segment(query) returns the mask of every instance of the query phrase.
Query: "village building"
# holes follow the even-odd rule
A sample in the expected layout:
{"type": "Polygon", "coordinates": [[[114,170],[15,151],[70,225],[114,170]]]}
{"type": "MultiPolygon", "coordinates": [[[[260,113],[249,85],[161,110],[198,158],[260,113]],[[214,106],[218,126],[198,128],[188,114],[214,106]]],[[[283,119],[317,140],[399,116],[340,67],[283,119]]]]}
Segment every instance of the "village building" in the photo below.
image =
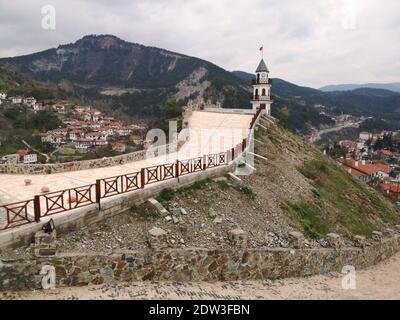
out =
{"type": "Polygon", "coordinates": [[[357,142],[356,142],[349,140],[343,140],[339,142],[339,145],[345,148],[347,152],[351,153],[352,152],[356,151],[357,147],[357,142]]]}
{"type": "Polygon", "coordinates": [[[398,182],[385,182],[381,184],[381,187],[384,192],[390,197],[395,197],[393,198],[399,199],[400,197],[400,181],[396,181],[398,182]]]}
{"type": "Polygon", "coordinates": [[[28,149],[21,149],[17,151],[18,156],[19,154],[19,158],[18,162],[20,163],[27,164],[32,164],[37,163],[37,154],[30,154],[28,149]]]}
{"type": "Polygon", "coordinates": [[[74,107],[75,112],[78,113],[82,113],[90,111],[91,107],[89,106],[84,106],[78,105],[74,107]]]}
{"type": "Polygon", "coordinates": [[[86,134],[85,135],[85,139],[92,140],[90,141],[102,140],[106,140],[107,136],[104,134],[100,132],[90,132],[86,134]]]}
{"type": "Polygon", "coordinates": [[[373,138],[371,137],[373,136],[372,133],[363,131],[364,132],[360,132],[359,137],[360,140],[366,141],[373,138]]]}
{"type": "Polygon", "coordinates": [[[112,143],[112,149],[117,152],[122,153],[126,151],[126,143],[119,142],[116,142],[112,143]]]}
{"type": "Polygon", "coordinates": [[[386,164],[377,162],[362,160],[363,161],[358,161],[351,159],[337,159],[338,162],[345,167],[345,169],[355,177],[361,180],[366,181],[376,178],[380,180],[383,180],[389,177],[391,170],[390,166],[386,164]]]}
{"type": "Polygon", "coordinates": [[[32,109],[36,112],[43,111],[46,109],[43,105],[44,104],[40,103],[36,102],[36,103],[32,105],[32,109]]]}
{"type": "Polygon", "coordinates": [[[22,104],[23,100],[23,98],[19,96],[14,96],[16,97],[11,97],[11,102],[14,104],[22,104]]]}
{"type": "Polygon", "coordinates": [[[128,136],[132,133],[132,129],[128,128],[130,127],[119,126],[121,125],[117,126],[114,130],[114,132],[120,136],[128,136]]]}
{"type": "Polygon", "coordinates": [[[77,139],[74,141],[74,145],[78,152],[87,152],[87,151],[91,146],[92,141],[88,139],[77,139]]]}
{"type": "Polygon", "coordinates": [[[28,97],[23,99],[23,103],[31,107],[38,101],[33,97],[28,97]]]}
{"type": "Polygon", "coordinates": [[[81,138],[82,134],[82,131],[77,129],[73,129],[75,130],[72,130],[68,132],[69,138],[69,140],[74,141],[81,138]]]}
{"type": "Polygon", "coordinates": [[[58,113],[61,114],[65,114],[67,113],[67,109],[66,105],[62,104],[56,104],[52,106],[53,111],[58,113]]]}

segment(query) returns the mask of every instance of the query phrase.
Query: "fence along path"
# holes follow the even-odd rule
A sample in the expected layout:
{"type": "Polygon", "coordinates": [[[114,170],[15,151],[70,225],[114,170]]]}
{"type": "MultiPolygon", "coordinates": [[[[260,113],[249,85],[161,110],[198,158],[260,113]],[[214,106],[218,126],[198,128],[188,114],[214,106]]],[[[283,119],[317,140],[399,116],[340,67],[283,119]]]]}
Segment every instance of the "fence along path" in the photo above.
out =
{"type": "MultiPolygon", "coordinates": [[[[73,179],[73,187],[49,193],[33,195],[30,199],[7,204],[0,204],[0,226],[0,230],[12,228],[31,223],[38,223],[42,218],[101,202],[103,199],[142,189],[148,185],[221,166],[227,165],[238,158],[246,149],[249,144],[252,130],[262,110],[257,110],[256,114],[252,115],[213,114],[205,112],[200,116],[194,113],[197,118],[192,123],[194,129],[210,129],[207,133],[211,141],[215,141],[215,138],[219,139],[218,132],[225,129],[239,128],[243,129],[243,135],[238,143],[235,143],[235,137],[228,138],[228,142],[224,141],[221,146],[226,148],[219,152],[203,154],[201,153],[209,147],[207,143],[199,144],[195,141],[189,140],[179,153],[169,154],[163,157],[156,157],[147,161],[148,166],[141,168],[136,168],[128,173],[124,173],[109,177],[101,177],[96,179],[93,175],[92,183],[80,183],[82,179],[73,179]],[[181,156],[194,150],[197,156],[190,158],[185,158],[181,156]],[[246,123],[247,127],[243,127],[243,119],[246,123]],[[215,121],[220,122],[219,125],[215,125],[215,121]],[[240,121],[238,117],[244,117],[240,121]]],[[[68,174],[49,175],[61,177],[68,174]]],[[[104,168],[88,170],[86,171],[104,170],[104,168]]],[[[91,172],[85,172],[89,177],[91,172]]]]}

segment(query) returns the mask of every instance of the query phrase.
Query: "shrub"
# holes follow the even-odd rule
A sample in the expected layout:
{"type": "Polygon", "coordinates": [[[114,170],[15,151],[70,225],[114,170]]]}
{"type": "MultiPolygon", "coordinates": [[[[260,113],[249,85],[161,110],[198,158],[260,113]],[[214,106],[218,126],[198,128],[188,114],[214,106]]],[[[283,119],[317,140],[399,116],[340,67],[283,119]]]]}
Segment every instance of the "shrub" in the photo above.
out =
{"type": "Polygon", "coordinates": [[[169,201],[173,199],[175,195],[175,191],[174,190],[170,188],[165,188],[167,189],[164,189],[160,192],[159,197],[160,199],[165,201],[169,201]]]}
{"type": "Polygon", "coordinates": [[[251,199],[253,199],[255,196],[255,194],[253,190],[251,190],[253,189],[247,186],[245,186],[240,188],[241,192],[245,194],[245,195],[251,199]]]}

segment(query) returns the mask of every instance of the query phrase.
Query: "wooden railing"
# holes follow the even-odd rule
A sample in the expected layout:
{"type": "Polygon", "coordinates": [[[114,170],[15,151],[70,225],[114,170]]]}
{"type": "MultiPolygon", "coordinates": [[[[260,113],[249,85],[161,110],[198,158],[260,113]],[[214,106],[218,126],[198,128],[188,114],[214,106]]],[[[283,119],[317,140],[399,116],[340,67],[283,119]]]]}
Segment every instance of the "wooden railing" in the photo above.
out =
{"type": "Polygon", "coordinates": [[[98,179],[95,184],[87,185],[34,196],[33,199],[0,206],[0,214],[6,217],[4,225],[0,225],[0,230],[8,229],[31,223],[40,222],[41,218],[94,204],[100,204],[101,199],[103,199],[142,189],[147,185],[172,179],[216,167],[227,165],[236,159],[245,151],[249,144],[252,131],[262,110],[258,109],[251,120],[249,136],[228,151],[185,160],[177,160],[172,163],[164,164],[143,168],[140,171],[108,178],[98,179]]]}

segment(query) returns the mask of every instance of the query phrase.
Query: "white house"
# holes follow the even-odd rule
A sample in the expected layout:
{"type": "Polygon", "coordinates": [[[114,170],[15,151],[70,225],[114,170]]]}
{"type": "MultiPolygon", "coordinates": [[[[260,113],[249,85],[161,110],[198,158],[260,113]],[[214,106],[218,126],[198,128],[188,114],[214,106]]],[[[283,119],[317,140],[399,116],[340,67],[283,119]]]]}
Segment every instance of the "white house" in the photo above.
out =
{"type": "Polygon", "coordinates": [[[92,141],[92,145],[97,146],[103,146],[108,145],[108,141],[104,139],[100,139],[92,141]]]}
{"type": "Polygon", "coordinates": [[[127,127],[120,126],[118,127],[113,131],[117,134],[121,136],[127,136],[131,134],[132,131],[133,130],[127,127]]]}
{"type": "Polygon", "coordinates": [[[74,107],[75,111],[79,113],[87,112],[92,108],[89,106],[82,106],[78,105],[74,107]]]}
{"type": "Polygon", "coordinates": [[[5,100],[7,98],[7,94],[4,92],[0,92],[0,100],[5,100]]]}
{"type": "Polygon", "coordinates": [[[85,138],[91,140],[91,141],[100,140],[106,140],[106,136],[102,133],[98,132],[90,132],[85,135],[85,138]]]}
{"type": "Polygon", "coordinates": [[[53,110],[58,113],[61,114],[66,114],[67,112],[66,106],[62,104],[56,104],[54,105],[53,106],[53,110]]]}
{"type": "Polygon", "coordinates": [[[22,97],[18,96],[14,96],[16,97],[11,97],[11,100],[13,104],[21,104],[23,100],[22,97]]]}
{"type": "Polygon", "coordinates": [[[92,141],[88,139],[78,139],[74,141],[75,148],[79,150],[80,151],[87,151],[87,150],[91,145],[91,143],[92,141]]]}
{"type": "Polygon", "coordinates": [[[34,103],[36,104],[32,105],[33,110],[36,111],[36,112],[45,110],[45,108],[42,103],[34,103]]]}
{"type": "Polygon", "coordinates": [[[24,155],[22,161],[25,164],[32,164],[37,163],[37,154],[26,154],[28,155],[24,155]]]}
{"type": "Polygon", "coordinates": [[[372,133],[368,132],[360,132],[359,137],[360,140],[364,140],[365,141],[371,139],[373,137],[372,133]]]}
{"type": "Polygon", "coordinates": [[[73,141],[77,140],[81,138],[82,132],[79,130],[73,130],[69,132],[69,138],[72,142],[73,141]]]}
{"type": "Polygon", "coordinates": [[[32,107],[37,101],[34,97],[28,97],[23,99],[23,103],[27,105],[32,107]]]}

